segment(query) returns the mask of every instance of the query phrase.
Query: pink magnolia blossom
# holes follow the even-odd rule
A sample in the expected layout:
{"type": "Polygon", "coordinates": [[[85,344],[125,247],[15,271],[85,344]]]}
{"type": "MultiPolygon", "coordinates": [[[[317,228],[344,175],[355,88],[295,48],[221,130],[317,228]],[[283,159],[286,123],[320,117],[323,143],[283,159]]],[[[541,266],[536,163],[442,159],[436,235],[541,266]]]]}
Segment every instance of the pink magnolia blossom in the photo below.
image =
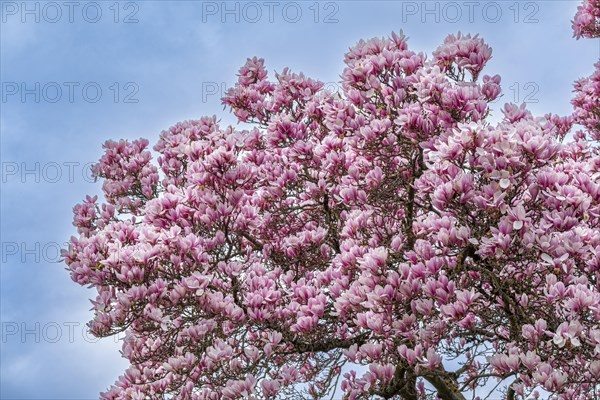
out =
{"type": "Polygon", "coordinates": [[[572,24],[574,32],[574,36],[578,38],[585,37],[589,38],[600,37],[600,1],[596,0],[584,0],[582,4],[578,6],[577,12],[575,16],[572,24]]]}

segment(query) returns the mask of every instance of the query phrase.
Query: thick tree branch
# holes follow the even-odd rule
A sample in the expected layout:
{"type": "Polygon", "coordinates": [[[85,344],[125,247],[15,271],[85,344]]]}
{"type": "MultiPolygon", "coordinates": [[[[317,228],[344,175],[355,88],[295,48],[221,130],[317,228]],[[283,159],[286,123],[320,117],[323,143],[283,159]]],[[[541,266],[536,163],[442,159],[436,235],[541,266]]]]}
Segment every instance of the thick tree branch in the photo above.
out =
{"type": "Polygon", "coordinates": [[[434,371],[430,373],[425,375],[424,374],[424,378],[436,388],[438,397],[444,400],[466,400],[466,399],[455,384],[448,374],[442,371],[434,371]]]}

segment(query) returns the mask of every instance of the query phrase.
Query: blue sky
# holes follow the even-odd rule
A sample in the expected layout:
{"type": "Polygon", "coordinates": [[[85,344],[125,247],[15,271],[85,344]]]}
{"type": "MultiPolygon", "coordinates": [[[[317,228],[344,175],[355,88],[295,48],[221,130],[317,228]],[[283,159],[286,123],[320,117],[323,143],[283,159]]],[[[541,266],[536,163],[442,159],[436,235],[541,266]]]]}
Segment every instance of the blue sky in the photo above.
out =
{"type": "Polygon", "coordinates": [[[284,66],[334,85],[343,69],[343,54],[358,40],[401,30],[409,37],[409,48],[431,54],[449,32],[479,33],[495,51],[485,73],[501,75],[504,98],[495,105],[498,110],[505,101],[526,102],[537,116],[548,112],[569,114],[573,80],[592,73],[592,65],[600,56],[599,41],[573,39],[570,26],[578,1],[470,1],[360,1],[256,2],[147,1],[45,2],[1,1],[0,49],[1,217],[0,313],[2,321],[0,395],[1,399],[92,399],[109,386],[126,367],[126,361],[120,358],[118,338],[97,340],[86,334],[85,324],[91,317],[89,301],[94,293],[72,282],[62,263],[58,263],[57,250],[74,232],[71,208],[88,194],[100,193],[100,184],[89,179],[89,165],[100,157],[102,143],[108,139],[147,137],[154,144],[160,131],[181,120],[216,114],[225,123],[235,123],[232,115],[222,109],[219,89],[233,85],[236,72],[248,56],[264,57],[269,71],[281,71],[284,66]]]}

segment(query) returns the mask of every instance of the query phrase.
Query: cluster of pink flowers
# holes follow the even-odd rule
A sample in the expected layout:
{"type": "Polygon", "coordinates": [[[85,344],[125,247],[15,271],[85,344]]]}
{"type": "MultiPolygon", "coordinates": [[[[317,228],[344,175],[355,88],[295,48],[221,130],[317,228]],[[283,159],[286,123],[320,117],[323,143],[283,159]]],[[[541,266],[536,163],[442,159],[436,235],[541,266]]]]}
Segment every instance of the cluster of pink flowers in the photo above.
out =
{"type": "Polygon", "coordinates": [[[103,145],[106,150],[99,163],[94,166],[92,171],[96,177],[104,178],[103,190],[109,204],[115,205],[119,211],[127,211],[135,213],[143,206],[146,200],[154,197],[159,177],[156,166],[151,163],[151,154],[146,148],[149,143],[147,139],[140,139],[132,142],[121,140],[117,142],[109,140],[103,145]]]}
{"type": "Polygon", "coordinates": [[[583,37],[590,38],[595,38],[600,36],[600,0],[583,0],[582,4],[578,6],[577,12],[573,21],[574,37],[579,38],[583,37]]]}
{"type": "Polygon", "coordinates": [[[454,77],[461,76],[466,70],[470,73],[474,82],[487,62],[491,58],[492,50],[477,34],[473,38],[470,34],[462,35],[459,31],[458,35],[450,35],[444,40],[444,45],[440,47],[433,53],[435,62],[442,67],[444,71],[454,77]]]}
{"type": "MultiPolygon", "coordinates": [[[[575,109],[573,116],[574,121],[586,128],[592,139],[596,140],[600,140],[600,102],[600,61],[594,65],[595,70],[591,76],[578,80],[575,84],[575,96],[572,102],[575,109]]],[[[573,23],[573,29],[577,38],[600,38],[600,0],[585,0],[579,7],[573,23]]],[[[578,132],[577,136],[585,137],[584,132],[578,132]]]]}
{"type": "Polygon", "coordinates": [[[575,90],[576,94],[572,102],[575,109],[574,117],[578,123],[586,127],[594,140],[600,140],[600,135],[597,133],[600,132],[600,104],[597,99],[600,99],[600,62],[595,64],[595,71],[591,76],[578,80],[575,84],[575,90]]]}
{"type": "Polygon", "coordinates": [[[596,399],[600,393],[600,152],[592,139],[600,139],[598,73],[575,85],[574,115],[536,117],[524,107],[507,103],[501,123],[489,124],[490,105],[501,93],[499,76],[481,75],[492,51],[478,36],[450,35],[429,62],[424,54],[411,51],[403,34],[388,37],[361,41],[346,54],[341,93],[328,93],[321,83],[286,69],[270,82],[262,59],[249,59],[223,101],[241,121],[256,124],[252,130],[222,128],[215,117],[182,122],[163,132],[154,149],[159,155],[156,168],[145,140],[110,142],[94,173],[104,179],[105,205],[90,197],[73,209],[80,238],[73,238],[64,256],[74,281],[97,288],[91,331],[99,337],[126,332],[122,353],[132,365],[102,397],[106,400],[143,399],[332,398],[385,398],[424,399],[434,390],[440,398],[457,400],[485,387],[491,377],[505,382],[508,399],[525,398],[541,388],[564,400],[596,399]],[[575,123],[583,127],[571,140],[568,134],[575,123]]]}

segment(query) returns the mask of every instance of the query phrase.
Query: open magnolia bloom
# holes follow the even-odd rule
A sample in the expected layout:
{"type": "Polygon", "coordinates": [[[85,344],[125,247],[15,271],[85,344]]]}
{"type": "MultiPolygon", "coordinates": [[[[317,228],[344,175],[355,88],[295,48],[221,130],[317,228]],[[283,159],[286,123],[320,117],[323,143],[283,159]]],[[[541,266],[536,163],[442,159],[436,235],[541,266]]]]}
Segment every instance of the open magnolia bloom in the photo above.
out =
{"type": "MultiPolygon", "coordinates": [[[[538,389],[561,399],[596,399],[600,394],[600,182],[599,71],[575,84],[574,115],[534,117],[527,109],[507,103],[501,123],[489,124],[489,104],[500,95],[500,77],[482,73],[493,51],[477,35],[450,35],[429,59],[410,50],[403,34],[360,42],[346,56],[340,93],[327,93],[322,83],[285,69],[270,82],[262,59],[251,59],[240,69],[239,80],[223,100],[242,122],[255,124],[249,131],[219,126],[216,116],[182,122],[163,132],[153,149],[160,154],[154,165],[147,140],[106,142],[105,153],[93,171],[103,180],[106,204],[90,197],[74,209],[79,238],[72,238],[65,256],[73,281],[97,288],[91,331],[99,337],[126,331],[123,354],[132,365],[102,399],[288,399],[311,398],[462,399],[500,383],[507,399],[525,398],[538,389]],[[570,134],[573,123],[583,129],[570,134]]],[[[575,18],[577,36],[597,36],[598,1],[586,1],[575,18]]]]}

